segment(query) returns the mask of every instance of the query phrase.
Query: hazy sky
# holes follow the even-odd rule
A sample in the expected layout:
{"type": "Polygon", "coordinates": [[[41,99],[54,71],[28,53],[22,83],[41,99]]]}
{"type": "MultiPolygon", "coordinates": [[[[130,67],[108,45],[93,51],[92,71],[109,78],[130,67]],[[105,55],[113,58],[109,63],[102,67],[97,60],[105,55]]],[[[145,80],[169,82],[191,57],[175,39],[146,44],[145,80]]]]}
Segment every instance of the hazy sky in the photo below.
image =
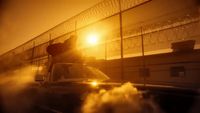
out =
{"type": "Polygon", "coordinates": [[[103,0],[0,0],[0,54],[2,54],[29,40],[60,23],[75,15],[88,8],[103,0]]]}

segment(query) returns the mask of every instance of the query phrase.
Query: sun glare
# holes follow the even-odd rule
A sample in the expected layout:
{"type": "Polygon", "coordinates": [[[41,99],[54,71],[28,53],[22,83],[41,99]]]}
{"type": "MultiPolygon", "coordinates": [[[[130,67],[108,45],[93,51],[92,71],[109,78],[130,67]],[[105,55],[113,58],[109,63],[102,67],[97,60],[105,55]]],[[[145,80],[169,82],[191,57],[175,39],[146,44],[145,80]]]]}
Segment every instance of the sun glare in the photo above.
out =
{"type": "Polygon", "coordinates": [[[95,34],[90,34],[87,38],[87,43],[91,45],[96,45],[98,42],[98,36],[95,34]]]}

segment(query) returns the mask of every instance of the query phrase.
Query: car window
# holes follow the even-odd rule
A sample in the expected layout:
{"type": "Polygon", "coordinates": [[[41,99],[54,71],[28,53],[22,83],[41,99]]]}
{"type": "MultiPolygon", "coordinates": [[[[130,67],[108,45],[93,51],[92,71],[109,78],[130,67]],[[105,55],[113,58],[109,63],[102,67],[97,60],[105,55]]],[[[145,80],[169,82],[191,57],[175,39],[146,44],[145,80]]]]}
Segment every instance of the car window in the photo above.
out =
{"type": "Polygon", "coordinates": [[[64,64],[55,64],[53,68],[53,81],[65,80],[74,79],[92,79],[105,80],[109,78],[104,74],[104,73],[97,69],[93,67],[88,66],[80,64],[66,64],[62,63],[64,64]]]}

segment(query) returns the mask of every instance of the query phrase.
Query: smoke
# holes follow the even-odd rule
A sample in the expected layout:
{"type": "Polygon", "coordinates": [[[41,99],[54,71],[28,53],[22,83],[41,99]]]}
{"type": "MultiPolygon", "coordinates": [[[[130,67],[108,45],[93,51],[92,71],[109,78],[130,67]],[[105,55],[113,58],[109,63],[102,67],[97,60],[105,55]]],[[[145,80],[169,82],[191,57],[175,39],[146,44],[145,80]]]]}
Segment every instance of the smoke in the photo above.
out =
{"type": "Polygon", "coordinates": [[[35,72],[33,70],[31,66],[26,66],[26,67],[12,71],[5,73],[0,75],[0,102],[2,109],[1,107],[2,112],[7,113],[26,113],[28,109],[32,107],[33,101],[34,99],[29,90],[29,85],[33,83],[34,81],[35,72]]]}
{"type": "Polygon", "coordinates": [[[119,87],[117,87],[110,90],[101,90],[97,93],[93,93],[89,95],[88,96],[86,99],[82,108],[83,113],[161,113],[161,111],[158,107],[154,102],[153,99],[147,99],[143,98],[142,93],[139,91],[134,87],[133,87],[131,83],[127,83],[119,87]]]}

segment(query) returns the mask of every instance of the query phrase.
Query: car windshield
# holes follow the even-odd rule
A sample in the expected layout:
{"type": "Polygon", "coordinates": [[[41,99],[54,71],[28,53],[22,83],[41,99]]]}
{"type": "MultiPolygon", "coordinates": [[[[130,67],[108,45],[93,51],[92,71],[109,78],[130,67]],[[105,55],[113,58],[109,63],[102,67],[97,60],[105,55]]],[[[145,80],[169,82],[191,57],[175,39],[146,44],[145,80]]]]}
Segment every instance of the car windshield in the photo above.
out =
{"type": "Polygon", "coordinates": [[[109,79],[105,74],[96,68],[89,66],[88,66],[81,64],[67,64],[62,63],[58,64],[55,64],[53,67],[53,81],[70,80],[82,79],[87,80],[98,80],[100,81],[109,79]]]}

